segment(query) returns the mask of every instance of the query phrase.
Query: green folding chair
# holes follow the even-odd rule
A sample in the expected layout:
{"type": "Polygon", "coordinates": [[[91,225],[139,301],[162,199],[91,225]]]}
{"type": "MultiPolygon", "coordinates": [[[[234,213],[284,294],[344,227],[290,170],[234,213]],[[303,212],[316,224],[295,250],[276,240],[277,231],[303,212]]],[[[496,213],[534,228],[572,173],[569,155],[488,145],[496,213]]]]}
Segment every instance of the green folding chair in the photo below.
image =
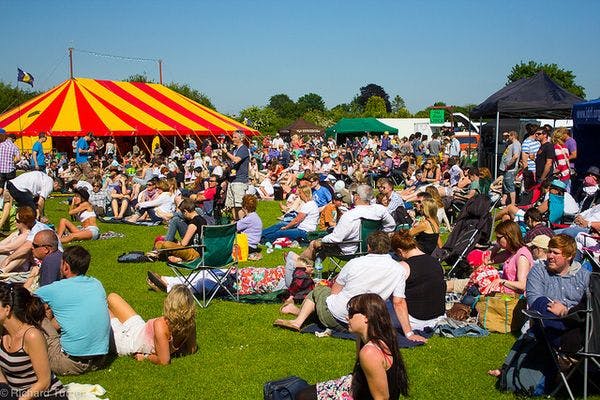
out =
{"type": "Polygon", "coordinates": [[[355,241],[344,241],[343,245],[355,244],[359,247],[356,252],[352,254],[343,254],[337,243],[333,244],[323,243],[322,250],[317,253],[317,257],[321,257],[321,259],[329,258],[330,261],[333,267],[330,271],[330,275],[339,271],[345,263],[354,258],[368,254],[367,238],[373,232],[382,230],[383,224],[381,220],[374,220],[361,218],[360,223],[359,239],[355,241]]]}
{"type": "Polygon", "coordinates": [[[203,225],[201,231],[201,245],[189,246],[197,249],[201,255],[197,259],[186,262],[166,262],[177,276],[184,280],[195,296],[196,302],[203,308],[207,307],[217,293],[221,290],[234,300],[239,301],[239,293],[230,289],[226,284],[230,275],[236,269],[238,261],[234,253],[234,247],[236,243],[236,223],[225,225],[203,225]],[[207,289],[207,277],[214,279],[216,283],[207,289]],[[203,274],[199,289],[194,284],[200,274],[203,274]]]}

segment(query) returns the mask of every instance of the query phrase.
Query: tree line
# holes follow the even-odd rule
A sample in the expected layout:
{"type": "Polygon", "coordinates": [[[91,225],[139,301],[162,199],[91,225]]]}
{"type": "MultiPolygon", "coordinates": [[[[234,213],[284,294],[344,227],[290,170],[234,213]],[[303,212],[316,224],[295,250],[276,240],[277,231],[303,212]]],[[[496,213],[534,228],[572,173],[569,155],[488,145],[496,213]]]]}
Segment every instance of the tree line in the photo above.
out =
{"type": "MultiPolygon", "coordinates": [[[[396,94],[392,99],[382,86],[372,83],[359,88],[358,92],[349,102],[340,104],[328,109],[322,97],[318,94],[310,92],[294,100],[284,93],[276,94],[270,97],[265,106],[252,106],[242,109],[239,114],[232,117],[264,133],[272,133],[288,125],[300,117],[319,126],[326,127],[333,125],[342,118],[372,117],[379,118],[428,118],[431,107],[413,112],[409,111],[402,96],[396,94]]],[[[576,77],[572,71],[564,69],[555,64],[544,64],[533,61],[522,62],[513,66],[507,77],[507,85],[520,79],[531,77],[542,69],[563,88],[580,97],[585,98],[585,89],[575,82],[576,77]]],[[[41,92],[23,90],[19,87],[0,82],[0,114],[40,94],[41,92]]],[[[217,110],[206,94],[183,83],[171,82],[165,86],[205,106],[217,110]]],[[[143,74],[136,74],[124,79],[129,82],[156,83],[143,74]]],[[[475,104],[450,105],[454,111],[468,114],[475,104]]],[[[448,106],[444,101],[437,101],[432,106],[448,106]]]]}

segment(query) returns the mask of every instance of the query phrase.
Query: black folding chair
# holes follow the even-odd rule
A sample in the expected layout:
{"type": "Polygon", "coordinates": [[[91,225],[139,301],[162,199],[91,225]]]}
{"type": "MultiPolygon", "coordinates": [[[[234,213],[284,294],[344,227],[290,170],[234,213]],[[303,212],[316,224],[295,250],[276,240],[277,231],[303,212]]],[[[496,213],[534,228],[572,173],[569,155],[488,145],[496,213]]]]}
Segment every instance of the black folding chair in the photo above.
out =
{"type": "Polygon", "coordinates": [[[585,307],[562,318],[557,317],[553,318],[542,316],[537,311],[523,310],[524,314],[528,316],[533,322],[540,325],[543,339],[552,357],[561,379],[560,383],[550,395],[554,396],[564,385],[571,399],[575,400],[569,381],[576,371],[583,370],[583,398],[588,399],[588,383],[592,383],[596,388],[600,389],[595,383],[589,380],[589,369],[594,366],[600,371],[600,273],[594,271],[590,277],[589,285],[586,291],[585,307]],[[551,344],[544,328],[544,321],[557,319],[573,321],[584,324],[584,334],[582,347],[576,351],[557,349],[551,344]],[[561,367],[561,359],[575,360],[574,364],[567,369],[561,367]]]}

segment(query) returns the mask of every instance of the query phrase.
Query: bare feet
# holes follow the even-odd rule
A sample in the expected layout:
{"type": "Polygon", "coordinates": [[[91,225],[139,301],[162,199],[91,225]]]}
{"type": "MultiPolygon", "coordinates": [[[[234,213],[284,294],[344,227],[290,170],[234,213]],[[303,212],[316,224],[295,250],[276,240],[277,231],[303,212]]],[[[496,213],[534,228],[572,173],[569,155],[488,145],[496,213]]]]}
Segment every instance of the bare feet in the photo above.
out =
{"type": "Polygon", "coordinates": [[[293,322],[295,320],[289,320],[277,319],[273,324],[274,326],[293,331],[299,332],[301,327],[297,325],[293,322]]]}
{"type": "Polygon", "coordinates": [[[488,373],[487,371],[488,375],[495,377],[500,377],[501,373],[502,372],[498,369],[493,369],[495,370],[489,370],[488,373]]]}
{"type": "Polygon", "coordinates": [[[280,308],[280,312],[284,314],[290,314],[298,316],[297,315],[299,314],[300,310],[293,302],[290,303],[286,303],[280,308]]]}

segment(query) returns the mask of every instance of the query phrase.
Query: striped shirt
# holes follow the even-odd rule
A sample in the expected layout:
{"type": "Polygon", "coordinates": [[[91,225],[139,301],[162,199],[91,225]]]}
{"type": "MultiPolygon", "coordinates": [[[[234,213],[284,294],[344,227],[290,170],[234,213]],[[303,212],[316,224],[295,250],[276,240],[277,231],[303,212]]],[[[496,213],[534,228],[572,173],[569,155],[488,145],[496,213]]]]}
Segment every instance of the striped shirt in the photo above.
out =
{"type": "Polygon", "coordinates": [[[535,173],[536,169],[535,164],[535,156],[541,145],[540,142],[530,137],[524,140],[522,146],[521,151],[531,156],[527,159],[528,166],[528,170],[529,170],[535,173]],[[530,157],[533,155],[533,158],[530,157]]]}
{"type": "Polygon", "coordinates": [[[0,143],[0,173],[9,173],[15,171],[14,159],[20,154],[19,150],[12,141],[12,140],[7,138],[4,142],[0,143]]]}
{"type": "MultiPolygon", "coordinates": [[[[24,351],[22,343],[20,349],[15,352],[8,352],[4,346],[3,340],[0,340],[0,368],[9,386],[17,392],[22,393],[29,389],[38,380],[32,365],[30,356],[24,351]]],[[[53,397],[63,395],[67,396],[65,390],[60,381],[52,372],[51,374],[50,387],[44,391],[40,398],[53,397]]],[[[25,337],[26,331],[22,338],[25,337]]]]}

